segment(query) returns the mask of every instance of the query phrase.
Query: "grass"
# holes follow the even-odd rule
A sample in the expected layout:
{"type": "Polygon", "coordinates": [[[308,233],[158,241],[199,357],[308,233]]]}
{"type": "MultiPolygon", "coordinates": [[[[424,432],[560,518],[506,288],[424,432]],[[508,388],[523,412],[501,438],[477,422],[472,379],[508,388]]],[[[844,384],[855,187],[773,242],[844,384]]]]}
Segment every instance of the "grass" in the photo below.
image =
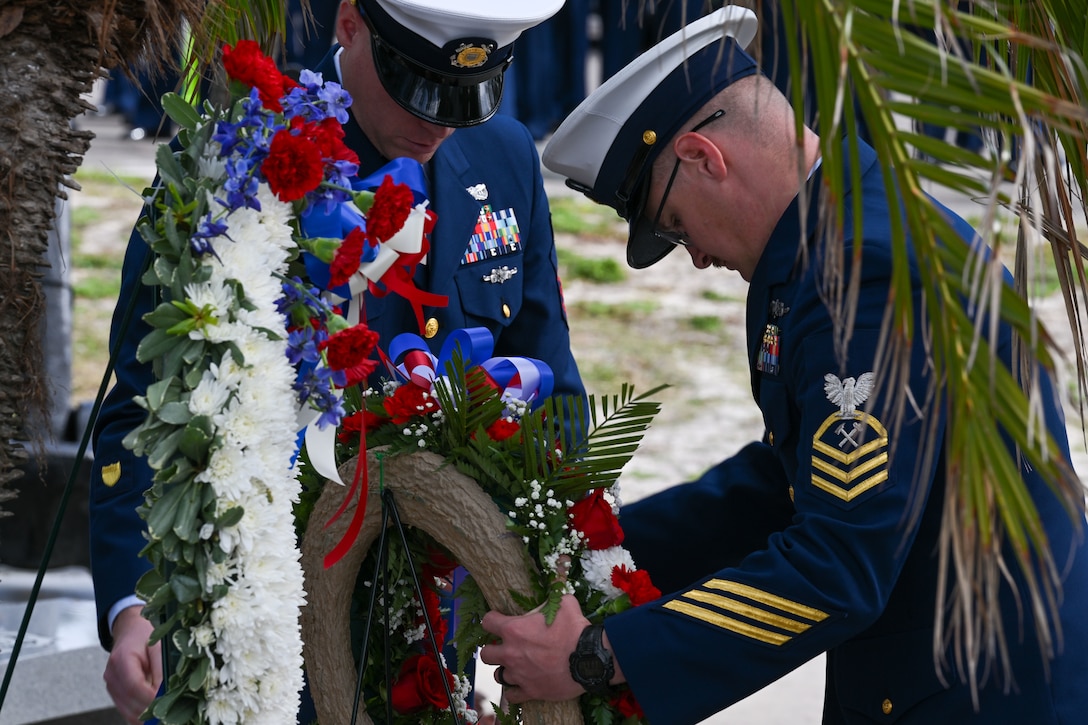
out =
{"type": "Polygon", "coordinates": [[[582,256],[568,249],[558,248],[557,254],[563,278],[569,281],[579,279],[597,283],[617,283],[626,280],[626,272],[617,261],[611,258],[593,258],[582,256]]]}
{"type": "Polygon", "coordinates": [[[556,234],[562,233],[599,238],[614,238],[623,234],[627,225],[612,209],[592,202],[580,196],[578,197],[557,197],[550,200],[553,228],[556,234]]]}
{"type": "Polygon", "coordinates": [[[724,327],[720,317],[705,315],[699,315],[688,318],[688,323],[692,329],[700,332],[713,333],[719,332],[724,327]]]}

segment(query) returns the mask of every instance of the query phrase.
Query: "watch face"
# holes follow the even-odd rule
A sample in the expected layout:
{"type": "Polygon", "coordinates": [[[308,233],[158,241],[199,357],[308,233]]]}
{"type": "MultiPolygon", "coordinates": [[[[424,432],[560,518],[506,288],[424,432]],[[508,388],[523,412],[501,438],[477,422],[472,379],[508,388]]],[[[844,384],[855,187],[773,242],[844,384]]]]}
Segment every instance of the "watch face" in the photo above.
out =
{"type": "Polygon", "coordinates": [[[604,664],[596,654],[584,654],[577,659],[576,665],[577,674],[582,678],[588,681],[596,682],[601,680],[605,672],[604,664]]]}

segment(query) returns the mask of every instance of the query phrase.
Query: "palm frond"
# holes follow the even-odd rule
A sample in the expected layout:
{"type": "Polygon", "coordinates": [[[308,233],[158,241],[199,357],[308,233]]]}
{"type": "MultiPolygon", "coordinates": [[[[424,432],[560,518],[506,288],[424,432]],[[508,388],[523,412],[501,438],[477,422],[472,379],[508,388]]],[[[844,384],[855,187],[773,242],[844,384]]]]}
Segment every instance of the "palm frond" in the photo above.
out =
{"type": "MultiPolygon", "coordinates": [[[[936,603],[942,625],[936,646],[949,645],[974,685],[989,661],[1008,664],[997,606],[997,591],[1014,566],[1027,582],[1026,601],[1037,616],[1044,650],[1061,634],[1046,625],[1061,587],[1038,513],[1019,474],[1022,459],[1042,472],[1075,522],[1084,522],[1084,488],[1059,455],[1040,418],[1038,372],[1054,370],[1066,353],[1030,306],[1043,270],[1053,268],[1066,308],[1082,412],[1088,389],[1083,314],[1088,284],[1077,224],[1088,222],[1088,76],[1085,61],[1088,39],[1083,3],[1064,0],[1016,0],[965,4],[942,0],[890,3],[879,0],[779,2],[780,21],[792,28],[785,51],[793,80],[811,67],[816,97],[806,101],[820,111],[813,126],[820,136],[826,185],[820,215],[833,243],[845,217],[860,225],[860,209],[841,209],[847,179],[859,177],[858,161],[843,137],[851,138],[863,124],[886,172],[895,262],[884,347],[878,356],[888,367],[893,410],[907,409],[894,395],[904,389],[909,367],[895,364],[907,348],[924,340],[937,387],[926,402],[929,412],[946,411],[948,432],[943,440],[931,439],[928,446],[944,446],[949,483],[941,543],[941,582],[953,582],[936,603]],[[979,244],[959,239],[926,191],[942,189],[980,201],[979,244]],[[1000,320],[1015,329],[1018,351],[1011,371],[994,361],[993,343],[1000,320]],[[980,135],[984,146],[978,153],[921,132],[925,123],[980,135]],[[921,273],[923,319],[914,319],[906,240],[909,233],[921,273]],[[1016,224],[1015,250],[997,230],[1016,224]],[[1014,287],[1003,284],[1002,262],[1014,269],[1014,287]],[[1002,544],[1008,543],[1016,561],[1005,561],[1002,544]],[[1002,443],[1002,434],[1016,443],[1012,450],[1002,443]]],[[[845,270],[859,259],[839,256],[823,275],[837,327],[840,351],[845,349],[859,299],[845,270]]],[[[804,83],[793,82],[793,99],[800,123],[804,83]]]]}
{"type": "Polygon", "coordinates": [[[619,394],[599,397],[589,395],[590,426],[585,437],[565,454],[560,475],[553,483],[557,495],[571,497],[592,489],[613,486],[622,469],[635,453],[645,432],[660,409],[660,404],[647,399],[667,386],[660,386],[636,397],[633,386],[624,383],[619,394]]]}

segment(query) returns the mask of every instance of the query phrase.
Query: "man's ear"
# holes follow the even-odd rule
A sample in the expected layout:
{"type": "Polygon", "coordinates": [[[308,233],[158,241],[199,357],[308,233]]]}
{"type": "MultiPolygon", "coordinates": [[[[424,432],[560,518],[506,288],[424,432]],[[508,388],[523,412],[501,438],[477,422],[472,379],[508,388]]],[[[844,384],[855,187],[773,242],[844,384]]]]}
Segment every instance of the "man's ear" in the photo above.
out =
{"type": "Polygon", "coordinates": [[[335,25],[337,41],[342,47],[349,48],[362,39],[359,35],[365,24],[359,11],[354,3],[341,2],[339,6],[335,25]]]}
{"type": "Polygon", "coordinates": [[[674,150],[678,158],[685,162],[694,163],[698,172],[706,174],[715,179],[724,178],[728,170],[727,160],[721,149],[709,138],[699,133],[687,132],[677,137],[674,143],[674,150]]]}

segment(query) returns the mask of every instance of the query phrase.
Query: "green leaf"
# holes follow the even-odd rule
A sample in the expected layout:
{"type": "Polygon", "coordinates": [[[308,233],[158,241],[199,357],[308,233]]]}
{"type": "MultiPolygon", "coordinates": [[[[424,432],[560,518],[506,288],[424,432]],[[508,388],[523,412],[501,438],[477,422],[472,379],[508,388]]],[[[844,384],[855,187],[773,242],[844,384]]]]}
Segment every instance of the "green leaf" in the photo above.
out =
{"type": "Polygon", "coordinates": [[[172,184],[176,186],[182,185],[187,173],[168,144],[161,144],[156,151],[156,166],[160,177],[165,184],[172,184]]]}
{"type": "Polygon", "coordinates": [[[240,506],[234,506],[225,510],[216,521],[217,528],[225,528],[233,526],[239,523],[244,515],[244,507],[240,506]]]}
{"type": "Polygon", "coordinates": [[[148,465],[154,470],[158,470],[167,464],[176,452],[181,439],[185,430],[177,430],[156,442],[148,454],[147,459],[148,465]]]}
{"type": "Polygon", "coordinates": [[[199,581],[195,578],[188,575],[175,572],[170,579],[170,587],[180,604],[186,604],[199,598],[202,592],[199,581]]]}
{"type": "Polygon", "coordinates": [[[147,408],[152,411],[156,411],[162,407],[166,402],[170,402],[176,399],[178,394],[177,385],[176,381],[172,379],[161,379],[149,385],[146,392],[147,408]]]}
{"type": "Polygon", "coordinates": [[[185,491],[178,504],[173,523],[172,529],[179,539],[190,544],[199,542],[199,533],[202,523],[198,516],[200,508],[200,485],[189,485],[184,487],[185,491]]]}
{"type": "Polygon", "coordinates": [[[182,128],[194,131],[201,122],[201,115],[187,102],[174,92],[163,95],[161,101],[163,109],[170,118],[182,128]]]}
{"type": "Polygon", "coordinates": [[[153,327],[160,328],[169,328],[189,318],[190,316],[187,311],[178,307],[179,303],[175,302],[167,303],[160,303],[152,312],[145,314],[143,320],[153,327]]]}
{"type": "Polygon", "coordinates": [[[161,357],[178,344],[178,338],[160,329],[155,329],[143,338],[138,346],[136,355],[139,362],[146,363],[161,357]]]}
{"type": "Polygon", "coordinates": [[[199,463],[206,459],[210,446],[215,439],[213,435],[214,427],[210,418],[205,415],[191,417],[184,430],[183,435],[179,442],[179,450],[188,458],[199,463]]]}
{"type": "Polygon", "coordinates": [[[160,538],[167,531],[173,528],[177,514],[181,508],[183,499],[187,491],[187,487],[183,485],[173,485],[165,487],[162,496],[154,502],[147,518],[148,529],[153,538],[160,538]]]}
{"type": "Polygon", "coordinates": [[[192,416],[187,403],[176,401],[163,404],[156,412],[162,421],[175,425],[185,425],[191,420],[192,416]]]}
{"type": "Polygon", "coordinates": [[[189,689],[196,691],[200,691],[209,682],[210,668],[210,661],[206,658],[202,657],[197,660],[196,666],[190,674],[188,684],[189,689]]]}

